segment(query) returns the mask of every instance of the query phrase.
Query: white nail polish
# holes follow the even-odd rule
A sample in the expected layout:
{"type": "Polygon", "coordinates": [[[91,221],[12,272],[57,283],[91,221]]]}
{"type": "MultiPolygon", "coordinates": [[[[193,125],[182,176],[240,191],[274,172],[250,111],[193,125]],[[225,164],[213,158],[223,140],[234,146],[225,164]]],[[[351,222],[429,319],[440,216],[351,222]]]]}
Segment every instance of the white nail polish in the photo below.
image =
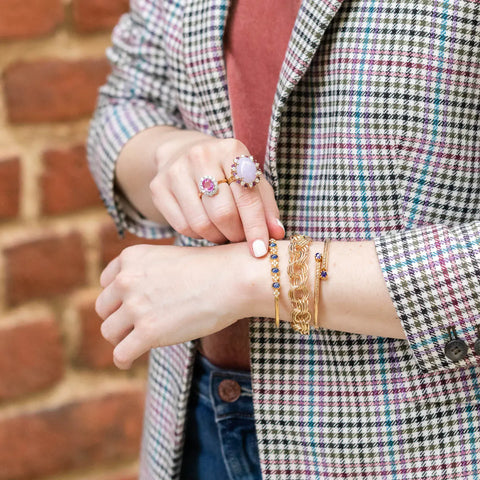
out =
{"type": "Polygon", "coordinates": [[[255,240],[252,245],[253,250],[254,254],[256,257],[260,257],[264,256],[267,252],[267,249],[265,243],[261,240],[255,240]]]}
{"type": "Polygon", "coordinates": [[[281,219],[277,219],[277,223],[285,232],[285,228],[280,220],[281,219]]]}

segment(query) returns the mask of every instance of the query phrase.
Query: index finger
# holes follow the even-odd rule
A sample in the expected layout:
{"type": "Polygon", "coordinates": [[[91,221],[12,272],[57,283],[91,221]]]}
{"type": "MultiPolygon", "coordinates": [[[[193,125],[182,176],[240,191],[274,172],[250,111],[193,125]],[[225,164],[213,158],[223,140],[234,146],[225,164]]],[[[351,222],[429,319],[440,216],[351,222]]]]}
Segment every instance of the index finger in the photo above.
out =
{"type": "Polygon", "coordinates": [[[233,160],[230,167],[230,172],[226,167],[228,181],[242,222],[247,242],[252,255],[256,257],[263,257],[267,252],[267,247],[269,234],[262,197],[256,186],[259,182],[262,174],[259,168],[259,164],[254,160],[252,156],[240,155],[233,160]]]}

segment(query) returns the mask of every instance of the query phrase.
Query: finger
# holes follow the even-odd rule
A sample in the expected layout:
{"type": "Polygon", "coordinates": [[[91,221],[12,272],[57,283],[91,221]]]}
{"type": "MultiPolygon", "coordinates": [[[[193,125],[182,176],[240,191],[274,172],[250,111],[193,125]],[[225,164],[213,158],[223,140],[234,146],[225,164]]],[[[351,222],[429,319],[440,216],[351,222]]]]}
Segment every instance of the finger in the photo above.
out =
{"type": "Polygon", "coordinates": [[[185,216],[190,228],[197,234],[209,241],[215,243],[224,243],[228,240],[214,224],[209,217],[199,196],[198,186],[192,177],[175,180],[172,184],[172,191],[175,196],[180,208],[185,216]]]}
{"type": "Polygon", "coordinates": [[[171,192],[165,190],[162,195],[157,195],[155,190],[152,190],[152,199],[155,206],[157,208],[174,230],[181,234],[194,238],[203,238],[192,230],[175,197],[171,192]]]}
{"type": "MultiPolygon", "coordinates": [[[[252,255],[256,257],[263,257],[267,252],[267,247],[269,235],[262,198],[258,189],[258,185],[250,188],[243,186],[236,182],[230,183],[230,185],[240,216],[245,234],[246,239],[252,255]]],[[[233,174],[231,162],[226,162],[223,166],[228,179],[233,174]]],[[[238,164],[236,168],[241,168],[238,164]]]]}
{"type": "Polygon", "coordinates": [[[143,334],[141,334],[139,330],[134,328],[115,348],[113,354],[115,365],[120,369],[128,369],[132,366],[133,361],[149,350],[151,347],[149,343],[143,334]]]}
{"type": "Polygon", "coordinates": [[[108,342],[115,346],[124,339],[127,334],[133,329],[133,322],[129,315],[127,314],[126,309],[121,306],[104,321],[101,325],[101,334],[108,342]]]}
{"type": "Polygon", "coordinates": [[[118,256],[111,260],[101,273],[99,281],[100,281],[100,285],[104,288],[108,286],[115,278],[120,271],[121,268],[120,259],[118,256]]]}
{"type": "Polygon", "coordinates": [[[122,300],[120,292],[112,281],[99,295],[96,300],[95,305],[95,310],[98,315],[104,320],[119,308],[122,304],[122,300]]]}
{"type": "MultiPolygon", "coordinates": [[[[245,239],[244,231],[240,216],[233,196],[231,190],[228,185],[223,171],[219,167],[216,172],[209,171],[209,175],[218,181],[223,181],[217,185],[218,192],[213,196],[203,195],[202,200],[203,206],[208,216],[217,228],[226,238],[232,242],[238,242],[245,239]]],[[[201,178],[206,173],[197,169],[196,174],[196,178],[201,178]]]]}
{"type": "Polygon", "coordinates": [[[257,187],[259,190],[263,202],[267,224],[270,236],[278,240],[284,238],[285,234],[285,229],[279,218],[279,210],[275,198],[273,189],[266,179],[263,176],[257,187]]]}
{"type": "Polygon", "coordinates": [[[202,196],[203,204],[208,216],[214,224],[230,242],[239,242],[245,240],[245,234],[241,218],[234,198],[230,189],[227,184],[219,184],[219,193],[214,197],[202,196]]]}

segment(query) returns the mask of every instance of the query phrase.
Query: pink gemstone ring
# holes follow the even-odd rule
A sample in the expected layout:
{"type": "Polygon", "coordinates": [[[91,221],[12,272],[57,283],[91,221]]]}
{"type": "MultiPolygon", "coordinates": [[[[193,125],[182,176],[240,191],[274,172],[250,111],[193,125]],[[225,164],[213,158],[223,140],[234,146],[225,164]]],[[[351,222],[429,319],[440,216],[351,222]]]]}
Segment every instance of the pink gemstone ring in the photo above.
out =
{"type": "Polygon", "coordinates": [[[227,179],[222,179],[217,181],[214,177],[208,175],[201,178],[198,185],[199,187],[199,196],[201,199],[203,195],[210,196],[215,196],[218,192],[218,185],[222,183],[228,183],[227,179]]]}
{"type": "Polygon", "coordinates": [[[231,177],[227,180],[228,184],[236,182],[245,187],[251,188],[258,184],[262,173],[257,162],[254,160],[253,156],[242,155],[235,158],[231,166],[231,177]]]}

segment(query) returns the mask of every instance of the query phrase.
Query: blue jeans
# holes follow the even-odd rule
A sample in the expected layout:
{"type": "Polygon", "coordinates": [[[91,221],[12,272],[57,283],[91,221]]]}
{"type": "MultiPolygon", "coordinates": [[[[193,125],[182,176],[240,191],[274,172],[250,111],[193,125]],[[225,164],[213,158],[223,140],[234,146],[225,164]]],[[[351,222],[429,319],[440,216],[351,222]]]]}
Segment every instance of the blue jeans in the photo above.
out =
{"type": "Polygon", "coordinates": [[[197,352],[187,416],[185,435],[185,442],[180,480],[261,480],[261,474],[255,426],[250,372],[223,369],[213,365],[204,357],[197,352]]]}

